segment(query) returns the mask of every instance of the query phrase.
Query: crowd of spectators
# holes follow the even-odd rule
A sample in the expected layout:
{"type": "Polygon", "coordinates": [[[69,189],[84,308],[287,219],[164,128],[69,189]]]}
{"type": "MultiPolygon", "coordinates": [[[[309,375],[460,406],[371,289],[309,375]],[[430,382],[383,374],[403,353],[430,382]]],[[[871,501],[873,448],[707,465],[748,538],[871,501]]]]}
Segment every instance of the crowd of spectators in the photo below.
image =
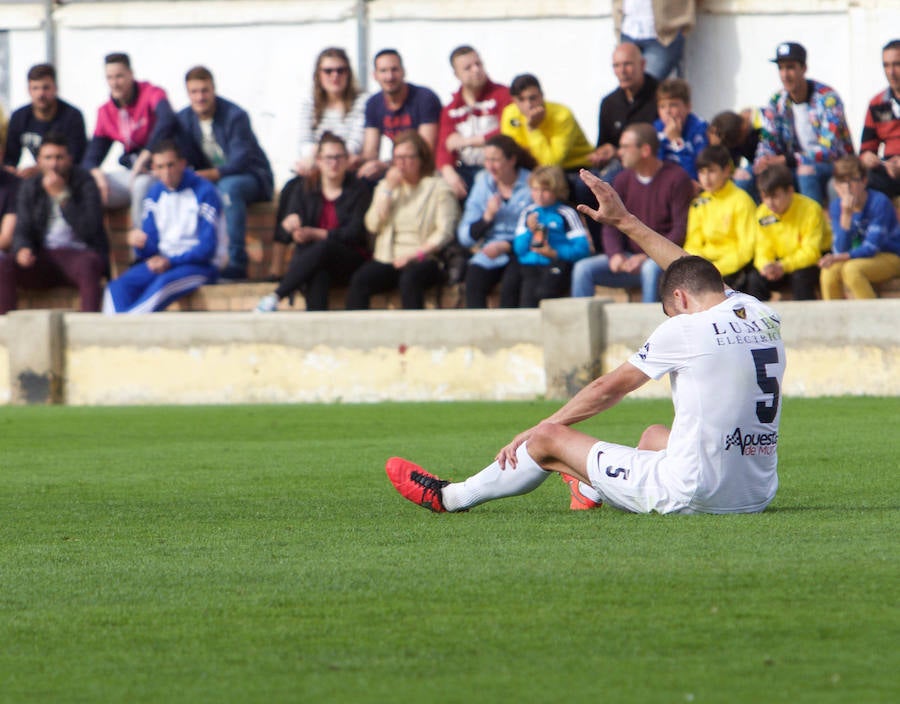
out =
{"type": "MultiPolygon", "coordinates": [[[[668,238],[714,263],[730,285],[766,300],[777,290],[789,290],[795,299],[876,296],[873,285],[900,275],[900,50],[900,39],[889,42],[881,52],[888,86],[869,103],[858,157],[854,152],[841,99],[832,87],[807,77],[806,48],[792,41],[777,45],[773,59],[782,86],[765,105],[740,111],[725,109],[706,120],[692,111],[690,85],[681,75],[681,50],[692,21],[672,2],[669,16],[623,17],[615,2],[621,40],[611,58],[618,87],[600,100],[597,141],[591,144],[568,106],[545,99],[538,76],[522,72],[507,87],[491,80],[477,51],[467,44],[452,50],[449,64],[460,85],[444,107],[432,89],[408,82],[400,52],[384,48],[373,57],[373,76],[381,90],[368,96],[360,91],[344,49],[324,48],[313,66],[313,92],[303,103],[294,178],[279,193],[269,293],[255,309],[270,313],[299,291],[309,310],[327,310],[332,286],[345,285],[347,309],[368,309],[373,295],[398,290],[403,308],[423,308],[427,290],[448,281],[462,285],[466,307],[485,308],[495,288],[502,307],[534,307],[544,298],[594,295],[596,285],[640,290],[643,302],[657,301],[658,267],[614,228],[588,227],[572,206],[589,201],[578,172],[585,168],[612,184],[630,211],[668,238]]],[[[128,55],[114,52],[104,59],[110,99],[98,108],[93,136],[88,141],[81,111],[57,96],[55,67],[41,63],[28,71],[30,103],[14,111],[8,121],[0,182],[0,313],[15,309],[18,287],[77,286],[83,311],[144,312],[161,309],[204,283],[247,279],[246,206],[274,199],[272,170],[244,109],[218,94],[210,69],[195,65],[184,75],[188,105],[175,113],[163,88],[135,78],[128,55]],[[110,273],[103,210],[130,206],[134,266],[101,288],[110,273]],[[100,168],[114,141],[123,145],[117,171],[100,168]]]]}

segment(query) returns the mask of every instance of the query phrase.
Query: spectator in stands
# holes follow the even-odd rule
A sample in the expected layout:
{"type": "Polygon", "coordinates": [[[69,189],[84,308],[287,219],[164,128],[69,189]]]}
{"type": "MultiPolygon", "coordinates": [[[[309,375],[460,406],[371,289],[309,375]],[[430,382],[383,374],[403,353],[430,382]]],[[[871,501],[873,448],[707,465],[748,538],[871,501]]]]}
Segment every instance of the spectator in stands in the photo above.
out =
{"type": "Polygon", "coordinates": [[[362,153],[363,163],[357,172],[360,177],[374,181],[384,175],[390,167],[393,145],[398,135],[410,130],[417,131],[433,155],[436,148],[441,110],[440,100],[431,89],[407,82],[401,57],[395,49],[383,49],[374,56],[374,77],[382,90],[369,98],[366,103],[364,140],[362,153]]]}
{"type": "Polygon", "coordinates": [[[777,64],[783,89],[775,94],[763,111],[762,131],[754,165],[754,172],[758,175],[773,164],[785,164],[795,174],[798,191],[823,205],[827,202],[827,184],[832,175],[833,162],[842,156],[854,153],[841,98],[831,87],[806,78],[806,49],[798,43],[789,42],[778,45],[775,58],[770,61],[777,64]]]}
{"type": "Polygon", "coordinates": [[[394,163],[376,187],[372,203],[365,216],[366,229],[375,235],[373,259],[362,265],[351,277],[347,298],[347,309],[368,309],[372,294],[387,292],[399,287],[403,309],[423,309],[425,289],[440,283],[441,271],[437,255],[445,245],[452,241],[459,216],[458,201],[450,188],[440,176],[434,175],[433,155],[427,142],[417,131],[409,130],[394,140],[394,163]]]}
{"type": "Polygon", "coordinates": [[[187,163],[202,177],[214,183],[221,195],[225,221],[229,238],[228,263],[221,273],[222,279],[239,280],[247,278],[246,226],[247,204],[271,200],[273,193],[273,175],[269,162],[252,129],[249,117],[245,110],[216,94],[213,76],[206,67],[196,66],[188,71],[185,78],[190,105],[177,114],[178,134],[187,163]]]}
{"type": "Polygon", "coordinates": [[[659,158],[678,164],[688,172],[692,179],[697,180],[696,156],[708,145],[708,124],[691,111],[690,85],[684,80],[679,78],[664,79],[657,88],[657,108],[659,117],[654,123],[660,142],[659,158]]]}
{"type": "Polygon", "coordinates": [[[187,167],[187,162],[174,141],[164,140],[153,147],[151,155],[151,168],[156,180],[147,195],[141,227],[130,229],[127,242],[135,249],[136,264],[108,284],[103,301],[103,312],[107,314],[126,313],[149,313],[166,309],[170,304],[205,284],[216,282],[219,264],[224,264],[224,245],[219,253],[219,236],[221,213],[221,199],[214,185],[187,167]]]}
{"type": "Polygon", "coordinates": [[[528,179],[536,163],[532,156],[507,135],[495,135],[487,140],[484,149],[484,170],[477,175],[472,189],[466,201],[462,218],[457,231],[458,241],[474,254],[468,263],[465,279],[466,308],[486,308],[488,294],[500,282],[500,308],[518,308],[520,283],[517,261],[512,252],[512,245],[520,215],[532,201],[528,179]]]}
{"type": "Polygon", "coordinates": [[[882,54],[884,72],[888,82],[887,89],[873,97],[867,109],[860,147],[862,163],[868,170],[869,188],[880,191],[895,200],[900,194],[900,39],[895,39],[885,44],[882,54]],[[880,146],[883,150],[882,156],[878,154],[880,146]]]}
{"type": "Polygon", "coordinates": [[[587,157],[593,150],[570,109],[558,103],[545,102],[542,90],[537,78],[531,74],[522,74],[514,78],[510,86],[510,92],[513,102],[504,109],[501,118],[501,131],[531,153],[540,166],[558,166],[564,170],[576,172],[591,165],[587,157]]]}
{"type": "Polygon", "coordinates": [[[12,249],[8,255],[0,255],[0,315],[17,307],[17,288],[48,288],[61,285],[76,286],[80,295],[80,309],[84,312],[99,312],[101,301],[101,280],[108,270],[108,239],[103,223],[103,210],[99,190],[90,173],[74,164],[68,149],[68,136],[48,131],[37,153],[40,173],[21,183],[17,199],[16,220],[12,249]]]}
{"type": "Polygon", "coordinates": [[[500,118],[503,110],[511,101],[508,87],[492,82],[488,77],[479,54],[470,45],[456,47],[451,53],[449,61],[461,86],[441,112],[436,152],[437,168],[460,200],[464,199],[472,186],[476,174],[484,165],[485,141],[500,132],[500,118]]]}
{"type": "Polygon", "coordinates": [[[699,180],[703,190],[693,202],[688,214],[687,233],[684,248],[689,254],[701,256],[714,264],[727,284],[735,290],[745,290],[747,277],[752,269],[756,227],[755,213],[756,205],[751,197],[732,182],[733,164],[729,151],[724,145],[706,147],[699,154],[696,161],[699,180]]]}
{"type": "Polygon", "coordinates": [[[335,47],[328,47],[320,52],[314,69],[312,94],[302,100],[300,112],[300,142],[299,157],[294,168],[297,177],[287,182],[279,195],[269,280],[279,281],[283,275],[287,248],[292,241],[291,235],[280,226],[289,213],[287,209],[292,200],[295,190],[303,185],[303,178],[315,170],[319,141],[326,132],[339,137],[344,141],[348,153],[347,168],[354,172],[362,163],[361,154],[364,134],[365,106],[368,96],[359,90],[350,61],[344,49],[335,47]]]}
{"type": "Polygon", "coordinates": [[[327,311],[329,286],[336,281],[343,282],[371,256],[363,220],[371,199],[371,191],[349,170],[350,156],[343,138],[326,131],[320,139],[315,168],[293,192],[282,227],[293,239],[295,246],[288,270],[275,291],[263,297],[256,307],[256,312],[274,312],[280,300],[300,289],[305,297],[307,311],[327,311]]]}
{"type": "MultiPolygon", "coordinates": [[[[658,159],[659,139],[652,125],[644,123],[628,125],[622,135],[618,152],[624,169],[615,178],[612,185],[624,202],[626,208],[653,229],[680,246],[685,240],[689,207],[694,194],[694,185],[687,173],[678,165],[658,159]]],[[[572,276],[572,295],[576,297],[592,297],[596,285],[621,288],[641,288],[643,302],[658,302],[658,283],[662,269],[620,231],[608,225],[603,225],[603,254],[584,259],[576,264],[572,276]]]]}
{"type": "Polygon", "coordinates": [[[838,197],[832,201],[830,208],[831,222],[834,234],[832,252],[826,254],[819,260],[821,293],[824,300],[845,298],[845,289],[855,299],[869,299],[877,297],[872,283],[880,283],[900,275],[900,228],[895,210],[889,198],[881,192],[866,187],[866,170],[860,157],[848,156],[835,161],[834,182],[838,197]]]}
{"type": "Polygon", "coordinates": [[[811,300],[815,298],[815,290],[819,275],[818,262],[831,245],[832,233],[822,208],[815,200],[801,194],[795,193],[793,175],[785,164],[774,164],[758,175],[757,182],[763,202],[756,210],[757,228],[755,240],[754,268],[749,274],[746,292],[761,300],[769,300],[773,291],[790,287],[794,300],[811,300]]]}
{"type": "Polygon", "coordinates": [[[696,5],[694,0],[657,1],[613,0],[613,16],[616,35],[620,42],[632,42],[639,47],[647,63],[647,72],[659,80],[666,79],[674,70],[681,77],[685,36],[694,26],[696,18],[696,5]]]}
{"type": "Polygon", "coordinates": [[[734,167],[732,179],[737,186],[744,190],[758,203],[759,199],[752,168],[758,145],[761,128],[761,113],[758,109],[746,108],[739,114],[732,111],[723,111],[714,116],[709,124],[708,137],[710,145],[723,145],[729,149],[734,167]]]}
{"type": "Polygon", "coordinates": [[[0,169],[0,256],[11,249],[16,220],[16,200],[20,179],[14,174],[0,169]]]}
{"type": "Polygon", "coordinates": [[[521,277],[520,308],[536,308],[542,299],[565,297],[570,287],[572,265],[590,254],[589,236],[578,213],[564,202],[569,190],[565,174],[558,166],[539,166],[528,178],[533,203],[521,213],[513,245],[521,277]]]}
{"type": "Polygon", "coordinates": [[[171,138],[175,130],[175,117],[164,90],[149,83],[135,80],[128,54],[112,53],[105,56],[105,73],[111,96],[98,110],[94,134],[87,147],[82,165],[90,170],[96,182],[105,206],[114,209],[131,205],[132,225],[141,222],[142,201],[153,180],[148,171],[151,147],[162,139],[171,138]],[[100,168],[111,147],[116,140],[122,144],[123,153],[118,162],[126,169],[106,173],[100,168]]]}
{"type": "Polygon", "coordinates": [[[605,96],[600,103],[596,148],[589,157],[592,168],[603,180],[610,182],[622,168],[617,156],[621,135],[627,126],[637,123],[652,123],[657,119],[656,94],[658,81],[645,70],[646,62],[635,43],[626,42],[617,46],[613,52],[612,63],[613,70],[619,84],[618,88],[605,96]]]}
{"type": "Polygon", "coordinates": [[[15,110],[10,119],[3,159],[4,167],[24,179],[32,177],[40,171],[36,163],[38,150],[44,135],[51,132],[64,134],[69,140],[69,149],[74,163],[81,163],[87,143],[85,125],[81,111],[58,97],[55,67],[50,64],[37,64],[29,69],[27,76],[28,89],[31,99],[30,103],[15,110]],[[35,164],[19,166],[24,153],[29,154],[35,164]]]}

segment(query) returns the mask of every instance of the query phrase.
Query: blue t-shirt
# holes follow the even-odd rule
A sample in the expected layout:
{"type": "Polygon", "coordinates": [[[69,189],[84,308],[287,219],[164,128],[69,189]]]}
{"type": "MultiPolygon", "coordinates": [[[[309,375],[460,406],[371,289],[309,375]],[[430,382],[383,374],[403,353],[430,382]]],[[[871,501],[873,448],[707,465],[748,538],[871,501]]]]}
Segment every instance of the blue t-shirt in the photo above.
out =
{"type": "Polygon", "coordinates": [[[365,112],[365,128],[376,127],[383,135],[393,141],[398,134],[408,130],[416,129],[423,124],[439,124],[441,104],[436,94],[428,88],[407,83],[408,91],[406,100],[397,111],[388,110],[382,90],[371,96],[366,103],[365,112]]]}

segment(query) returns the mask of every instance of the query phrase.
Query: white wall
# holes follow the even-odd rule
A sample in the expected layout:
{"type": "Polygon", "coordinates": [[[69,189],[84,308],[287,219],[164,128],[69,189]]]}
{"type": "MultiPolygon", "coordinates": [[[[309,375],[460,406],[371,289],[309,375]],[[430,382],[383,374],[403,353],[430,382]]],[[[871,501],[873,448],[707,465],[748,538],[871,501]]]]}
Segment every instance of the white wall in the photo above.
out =
{"type": "MultiPolygon", "coordinates": [[[[202,62],[214,72],[219,92],[247,109],[280,183],[287,179],[296,153],[296,105],[310,89],[313,59],[322,47],[333,44],[345,47],[354,61],[358,50],[354,4],[351,0],[237,0],[226,2],[73,3],[57,10],[58,64],[62,96],[82,108],[91,130],[97,106],[107,97],[101,58],[108,52],[122,50],[130,52],[137,76],[165,87],[176,110],[186,104],[182,78],[188,67],[202,62]]],[[[452,3],[400,0],[377,0],[368,5],[370,15],[369,54],[391,45],[404,56],[408,80],[432,87],[445,102],[456,85],[446,59],[453,47],[466,42],[479,49],[494,80],[508,82],[516,73],[533,72],[541,79],[547,98],[571,106],[590,141],[596,138],[598,100],[616,86],[609,60],[614,45],[610,3],[599,0],[458,0],[452,3]]],[[[697,113],[708,119],[718,110],[763,104],[779,85],[775,68],[769,61],[779,41],[798,40],[809,50],[809,75],[832,85],[843,97],[853,138],[858,141],[868,99],[885,85],[880,59],[880,46],[900,34],[900,2],[864,0],[785,0],[778,11],[762,0],[702,0],[696,29],[689,39],[685,63],[697,113]]],[[[10,28],[11,57],[10,101],[15,108],[28,100],[25,74],[29,66],[46,59],[39,11],[33,9],[15,14],[0,13],[0,25],[10,28]]]]}

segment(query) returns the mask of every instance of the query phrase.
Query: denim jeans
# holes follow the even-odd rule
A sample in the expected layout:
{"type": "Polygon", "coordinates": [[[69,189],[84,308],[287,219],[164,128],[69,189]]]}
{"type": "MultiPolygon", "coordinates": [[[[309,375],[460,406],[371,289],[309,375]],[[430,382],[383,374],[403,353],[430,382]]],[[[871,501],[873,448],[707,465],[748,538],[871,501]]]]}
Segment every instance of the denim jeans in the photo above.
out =
{"type": "Polygon", "coordinates": [[[833,172],[833,164],[830,162],[817,162],[814,164],[815,174],[801,175],[795,172],[795,178],[797,182],[799,192],[804,195],[816,200],[823,208],[827,207],[829,196],[828,184],[833,172]]]}
{"type": "Polygon", "coordinates": [[[261,200],[265,198],[265,193],[255,177],[250,174],[235,174],[222,177],[216,184],[222,198],[224,214],[229,240],[229,268],[234,267],[246,269],[248,261],[245,244],[247,204],[261,200]]]}
{"type": "Polygon", "coordinates": [[[649,303],[658,301],[658,284],[662,271],[658,265],[650,259],[645,260],[638,273],[611,272],[609,266],[609,257],[602,254],[577,261],[572,274],[572,297],[589,297],[594,295],[594,287],[598,285],[615,288],[635,288],[640,287],[642,291],[642,302],[649,303]]]}
{"type": "Polygon", "coordinates": [[[636,40],[622,33],[621,42],[628,42],[636,44],[640,49],[646,62],[645,71],[660,81],[667,78],[674,70],[679,77],[683,76],[682,62],[685,40],[681,31],[668,46],[662,45],[656,38],[636,40]]]}

